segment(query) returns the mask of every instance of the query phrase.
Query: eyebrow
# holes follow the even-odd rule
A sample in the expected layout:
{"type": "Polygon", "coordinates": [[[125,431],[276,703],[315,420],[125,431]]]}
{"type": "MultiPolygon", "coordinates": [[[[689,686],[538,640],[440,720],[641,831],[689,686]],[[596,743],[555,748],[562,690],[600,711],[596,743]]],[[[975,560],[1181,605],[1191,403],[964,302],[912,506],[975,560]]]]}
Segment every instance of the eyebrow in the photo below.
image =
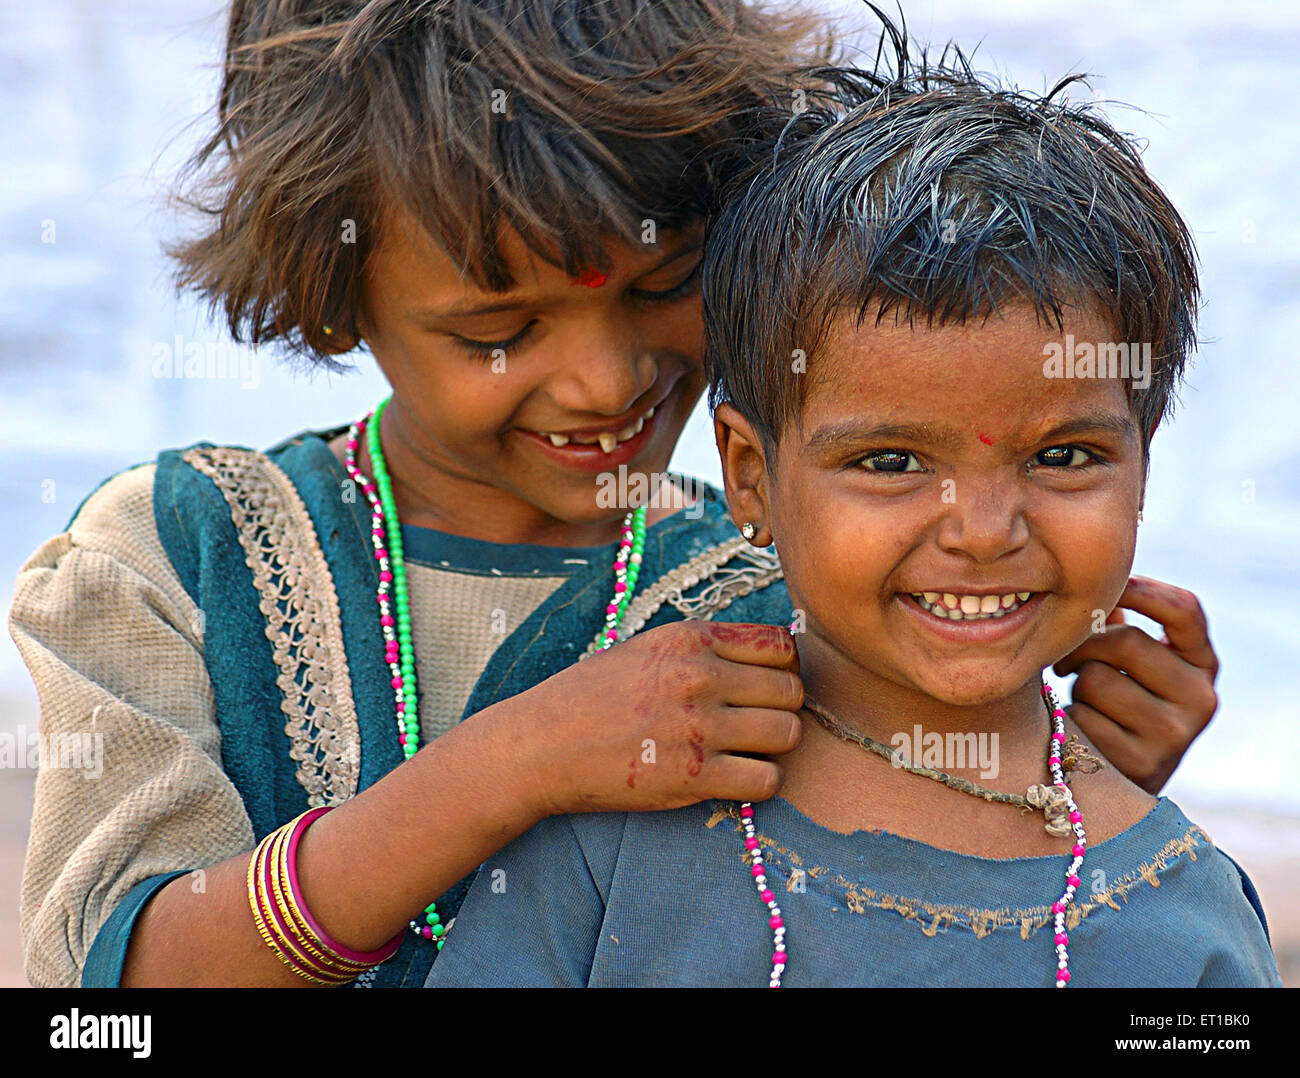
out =
{"type": "Polygon", "coordinates": [[[828,425],[817,430],[808,440],[805,446],[807,450],[831,449],[867,441],[885,441],[893,439],[918,443],[922,442],[952,448],[958,445],[961,439],[957,433],[949,428],[941,428],[929,423],[878,423],[850,421],[828,425]]]}
{"type": "MultiPolygon", "coordinates": [[[[538,305],[539,299],[535,296],[526,294],[482,304],[473,300],[451,304],[447,307],[414,309],[405,312],[405,318],[420,323],[429,323],[516,310],[538,305]]],[[[663,260],[639,274],[638,278],[657,272],[676,261],[703,248],[703,240],[697,240],[667,255],[663,260]]]]}
{"type": "MultiPolygon", "coordinates": [[[[804,448],[813,451],[852,445],[869,441],[878,442],[892,440],[933,445],[949,449],[957,448],[963,440],[962,434],[950,427],[940,427],[930,423],[876,423],[866,420],[830,424],[812,433],[804,448]]],[[[1131,417],[1100,410],[1089,409],[1077,416],[1063,421],[1045,432],[1036,440],[1041,441],[1100,431],[1117,434],[1128,440],[1136,440],[1137,427],[1131,417]]]]}

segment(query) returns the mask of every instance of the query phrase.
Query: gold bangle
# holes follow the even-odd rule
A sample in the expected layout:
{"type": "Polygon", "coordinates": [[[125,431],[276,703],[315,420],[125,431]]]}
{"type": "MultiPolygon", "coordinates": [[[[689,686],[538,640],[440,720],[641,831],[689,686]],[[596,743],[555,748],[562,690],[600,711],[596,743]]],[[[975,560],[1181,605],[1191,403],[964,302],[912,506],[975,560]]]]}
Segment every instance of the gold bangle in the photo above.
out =
{"type": "Polygon", "coordinates": [[[303,949],[291,936],[293,930],[285,911],[274,892],[276,875],[276,861],[281,855],[285,838],[293,825],[287,825],[278,831],[263,860],[260,895],[268,921],[274,926],[277,941],[295,962],[328,983],[341,984],[355,979],[356,973],[342,970],[325,960],[312,956],[310,948],[303,949]]]}
{"type": "Polygon", "coordinates": [[[272,894],[287,925],[302,947],[327,971],[339,974],[347,974],[350,980],[370,968],[372,964],[354,962],[336,954],[320,940],[303,916],[290,882],[285,850],[293,829],[289,828],[283,832],[272,852],[271,877],[272,894]]]}
{"type": "Polygon", "coordinates": [[[296,820],[280,830],[269,853],[267,876],[270,882],[270,899],[274,899],[280,914],[279,923],[282,933],[282,941],[302,964],[314,970],[318,975],[343,981],[352,981],[369,966],[355,964],[344,965],[342,960],[331,958],[315,936],[305,924],[287,887],[287,868],[284,853],[288,838],[297,822],[296,820]],[[295,938],[283,934],[284,927],[295,938]]]}
{"type": "Polygon", "coordinates": [[[269,930],[259,906],[259,888],[255,880],[255,867],[258,863],[264,850],[272,836],[268,835],[254,850],[250,858],[247,878],[250,906],[259,935],[279,960],[297,975],[313,983],[322,984],[329,983],[307,973],[293,963],[276,943],[269,930]]]}

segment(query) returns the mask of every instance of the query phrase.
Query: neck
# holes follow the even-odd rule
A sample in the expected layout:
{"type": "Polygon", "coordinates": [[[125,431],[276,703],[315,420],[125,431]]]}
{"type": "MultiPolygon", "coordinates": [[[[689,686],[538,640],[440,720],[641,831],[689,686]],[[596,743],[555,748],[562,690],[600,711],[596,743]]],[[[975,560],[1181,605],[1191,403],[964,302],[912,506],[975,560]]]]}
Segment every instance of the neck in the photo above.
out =
{"type": "Polygon", "coordinates": [[[1029,744],[1036,748],[1045,742],[1049,719],[1041,697],[1041,681],[1033,678],[1007,696],[979,704],[953,705],[921,691],[864,670],[824,640],[810,633],[798,638],[801,676],[807,697],[844,724],[887,746],[899,732],[910,736],[918,724],[925,732],[946,735],[997,731],[1006,738],[1008,744],[1029,744]]]}

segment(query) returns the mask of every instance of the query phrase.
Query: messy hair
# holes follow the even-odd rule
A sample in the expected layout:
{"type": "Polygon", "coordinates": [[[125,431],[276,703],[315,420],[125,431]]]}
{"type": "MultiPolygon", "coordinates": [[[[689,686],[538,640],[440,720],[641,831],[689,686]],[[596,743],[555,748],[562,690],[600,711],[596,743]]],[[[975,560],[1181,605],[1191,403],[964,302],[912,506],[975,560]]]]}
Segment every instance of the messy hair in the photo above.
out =
{"type": "Polygon", "coordinates": [[[363,269],[390,211],[405,211],[479,288],[499,292],[514,285],[499,244],[503,227],[513,228],[535,254],[573,274],[582,266],[609,269],[601,238],[638,242],[646,218],[669,232],[706,217],[716,185],[709,151],[740,136],[741,114],[775,94],[795,66],[830,59],[831,42],[809,14],[732,0],[233,0],[216,129],[182,171],[176,201],[203,215],[204,229],[167,250],[178,262],[177,285],[197,292],[222,313],[236,341],[279,340],[312,362],[338,368],[330,357],[357,345],[363,269]]]}
{"type": "Polygon", "coordinates": [[[785,425],[799,416],[807,378],[790,359],[801,349],[811,365],[836,319],[855,312],[858,326],[891,316],[909,325],[942,326],[995,315],[1001,303],[1028,302],[1042,322],[1061,328],[1066,309],[1097,313],[1113,323],[1119,341],[1151,343],[1151,386],[1139,393],[1126,384],[1144,443],[1168,412],[1194,338],[1199,293],[1193,240],[1177,211],[1144,170],[1137,148],[1088,103],[1073,103],[1062,93],[1082,76],[1067,77],[1045,95],[1033,96],[973,70],[967,57],[951,44],[936,58],[923,49],[914,57],[906,33],[882,17],[885,24],[875,70],[821,67],[802,73],[810,87],[803,112],[774,104],[764,111],[768,133],[732,161],[732,179],[721,192],[724,207],[711,224],[702,279],[710,403],[729,402],[751,421],[771,454],[785,425]]]}

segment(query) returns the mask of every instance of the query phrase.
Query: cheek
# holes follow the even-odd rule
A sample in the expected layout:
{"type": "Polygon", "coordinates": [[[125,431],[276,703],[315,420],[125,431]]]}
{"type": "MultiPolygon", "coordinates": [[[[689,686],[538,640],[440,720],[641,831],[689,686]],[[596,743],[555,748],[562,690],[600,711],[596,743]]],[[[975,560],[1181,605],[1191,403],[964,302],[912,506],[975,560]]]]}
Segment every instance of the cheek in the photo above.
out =
{"type": "Polygon", "coordinates": [[[1120,501],[1099,505],[1086,512],[1076,510],[1063,513],[1053,529],[1052,551],[1066,578],[1069,593],[1081,599],[1086,597],[1091,607],[1111,609],[1123,590],[1129,576],[1135,551],[1135,510],[1126,497],[1120,501]]]}
{"type": "Polygon", "coordinates": [[[828,614],[837,608],[865,611],[870,601],[881,592],[888,575],[908,553],[915,530],[908,506],[902,500],[873,503],[870,499],[838,496],[830,490],[818,491],[816,483],[829,481],[813,472],[801,480],[782,479],[772,520],[773,533],[790,588],[828,614]]]}

